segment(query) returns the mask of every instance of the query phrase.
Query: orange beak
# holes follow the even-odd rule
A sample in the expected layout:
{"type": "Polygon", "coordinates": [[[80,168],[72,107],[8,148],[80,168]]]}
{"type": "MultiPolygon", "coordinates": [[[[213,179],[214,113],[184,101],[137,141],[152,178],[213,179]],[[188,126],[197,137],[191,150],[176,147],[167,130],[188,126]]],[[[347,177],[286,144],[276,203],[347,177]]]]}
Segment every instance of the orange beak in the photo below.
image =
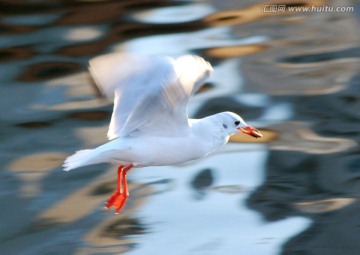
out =
{"type": "Polygon", "coordinates": [[[243,133],[254,137],[257,138],[261,138],[262,136],[262,135],[258,130],[253,127],[248,125],[244,128],[241,127],[237,129],[243,132],[243,133]]]}

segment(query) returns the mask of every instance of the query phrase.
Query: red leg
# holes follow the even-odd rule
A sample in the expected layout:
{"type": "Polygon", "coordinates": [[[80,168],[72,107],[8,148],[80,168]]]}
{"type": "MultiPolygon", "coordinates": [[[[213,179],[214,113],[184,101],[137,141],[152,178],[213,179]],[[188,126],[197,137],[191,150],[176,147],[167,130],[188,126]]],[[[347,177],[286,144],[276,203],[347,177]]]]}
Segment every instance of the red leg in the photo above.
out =
{"type": "Polygon", "coordinates": [[[126,176],[127,172],[133,168],[133,166],[132,164],[124,168],[123,169],[121,172],[120,184],[122,181],[122,184],[120,188],[120,192],[122,197],[120,200],[115,203],[117,207],[116,212],[114,213],[119,214],[121,210],[125,207],[126,202],[129,196],[129,193],[127,185],[127,178],[126,176]]]}
{"type": "Polygon", "coordinates": [[[113,206],[117,199],[119,198],[120,194],[120,188],[122,191],[122,173],[124,166],[119,166],[118,169],[117,186],[117,187],[114,192],[109,198],[107,201],[105,208],[108,209],[113,206]]]}
{"type": "Polygon", "coordinates": [[[125,167],[123,166],[119,166],[118,171],[118,177],[117,179],[118,183],[117,187],[114,192],[110,197],[107,202],[105,208],[108,209],[111,207],[117,207],[116,212],[114,213],[118,214],[124,207],[126,203],[127,199],[129,195],[127,184],[126,174],[133,166],[134,165],[130,165],[125,167]]]}
{"type": "Polygon", "coordinates": [[[117,184],[117,189],[119,192],[120,193],[124,192],[123,191],[123,174],[124,166],[119,166],[118,169],[117,184]]]}

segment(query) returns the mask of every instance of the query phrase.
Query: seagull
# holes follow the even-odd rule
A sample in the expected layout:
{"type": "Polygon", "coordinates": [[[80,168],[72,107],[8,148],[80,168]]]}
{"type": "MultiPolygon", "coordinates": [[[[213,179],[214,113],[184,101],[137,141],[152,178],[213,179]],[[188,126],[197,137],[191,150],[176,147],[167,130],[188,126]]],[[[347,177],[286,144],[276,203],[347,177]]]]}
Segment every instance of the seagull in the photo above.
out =
{"type": "Polygon", "coordinates": [[[133,168],[156,166],[175,165],[204,157],[214,152],[227,143],[231,134],[242,133],[258,138],[263,137],[259,131],[245,122],[239,115],[231,112],[223,112],[200,119],[188,119],[187,106],[191,97],[203,84],[213,70],[210,63],[198,56],[188,55],[182,56],[175,59],[167,56],[151,55],[138,55],[123,53],[114,53],[96,57],[89,61],[89,71],[95,82],[95,87],[100,95],[114,101],[113,111],[107,135],[110,141],[94,149],[81,150],[66,159],[63,165],[65,171],[88,165],[108,162],[118,165],[117,178],[117,187],[106,203],[106,210],[114,206],[116,215],[124,208],[129,195],[126,174],[133,168]]]}

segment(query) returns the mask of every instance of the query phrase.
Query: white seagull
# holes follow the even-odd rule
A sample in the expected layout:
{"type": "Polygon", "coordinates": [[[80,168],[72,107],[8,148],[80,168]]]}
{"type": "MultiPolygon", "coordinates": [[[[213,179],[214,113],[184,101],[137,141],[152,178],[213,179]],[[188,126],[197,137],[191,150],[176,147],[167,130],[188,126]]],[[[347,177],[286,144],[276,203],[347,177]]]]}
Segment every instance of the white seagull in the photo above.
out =
{"type": "Polygon", "coordinates": [[[200,119],[188,119],[187,106],[190,98],[201,86],[213,70],[209,62],[198,56],[186,55],[175,59],[165,56],[142,56],[118,53],[100,56],[90,60],[89,65],[90,72],[96,82],[97,90],[104,96],[110,99],[114,99],[114,106],[108,133],[110,141],[94,149],[81,150],[66,159],[63,166],[65,171],[84,166],[104,162],[110,162],[119,165],[117,187],[106,203],[105,208],[116,207],[116,213],[120,212],[124,207],[129,194],[127,186],[126,175],[129,169],[150,166],[173,165],[204,157],[225,145],[232,134],[240,132],[258,138],[262,136],[260,132],[245,122],[239,115],[231,112],[223,112],[200,119]]]}

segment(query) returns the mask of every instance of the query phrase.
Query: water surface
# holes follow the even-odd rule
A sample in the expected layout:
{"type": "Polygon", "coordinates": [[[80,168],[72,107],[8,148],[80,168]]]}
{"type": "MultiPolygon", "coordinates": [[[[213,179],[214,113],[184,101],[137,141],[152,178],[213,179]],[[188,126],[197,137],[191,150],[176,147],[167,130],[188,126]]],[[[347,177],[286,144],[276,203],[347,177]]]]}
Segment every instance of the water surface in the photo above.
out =
{"type": "MultiPolygon", "coordinates": [[[[264,1],[144,1],[5,1],[0,2],[0,84],[1,88],[0,113],[0,196],[2,208],[0,212],[0,254],[47,254],[173,254],[254,254],[258,255],[283,254],[359,254],[359,212],[360,122],[359,23],[359,3],[355,1],[298,1],[291,6],[353,6],[354,12],[264,12],[264,1]],[[115,167],[106,164],[87,167],[70,172],[61,171],[62,161],[76,150],[93,147],[106,141],[106,133],[112,109],[111,102],[95,98],[86,68],[91,57],[110,52],[129,52],[177,56],[190,53],[201,55],[213,64],[215,72],[204,88],[194,97],[189,106],[191,117],[200,117],[226,110],[237,112],[265,134],[262,140],[234,136],[229,144],[211,157],[179,166],[155,167],[133,170],[129,176],[131,196],[124,212],[118,216],[103,210],[103,205],[115,186],[115,167]]],[[[268,5],[289,4],[286,0],[268,5]]]]}

